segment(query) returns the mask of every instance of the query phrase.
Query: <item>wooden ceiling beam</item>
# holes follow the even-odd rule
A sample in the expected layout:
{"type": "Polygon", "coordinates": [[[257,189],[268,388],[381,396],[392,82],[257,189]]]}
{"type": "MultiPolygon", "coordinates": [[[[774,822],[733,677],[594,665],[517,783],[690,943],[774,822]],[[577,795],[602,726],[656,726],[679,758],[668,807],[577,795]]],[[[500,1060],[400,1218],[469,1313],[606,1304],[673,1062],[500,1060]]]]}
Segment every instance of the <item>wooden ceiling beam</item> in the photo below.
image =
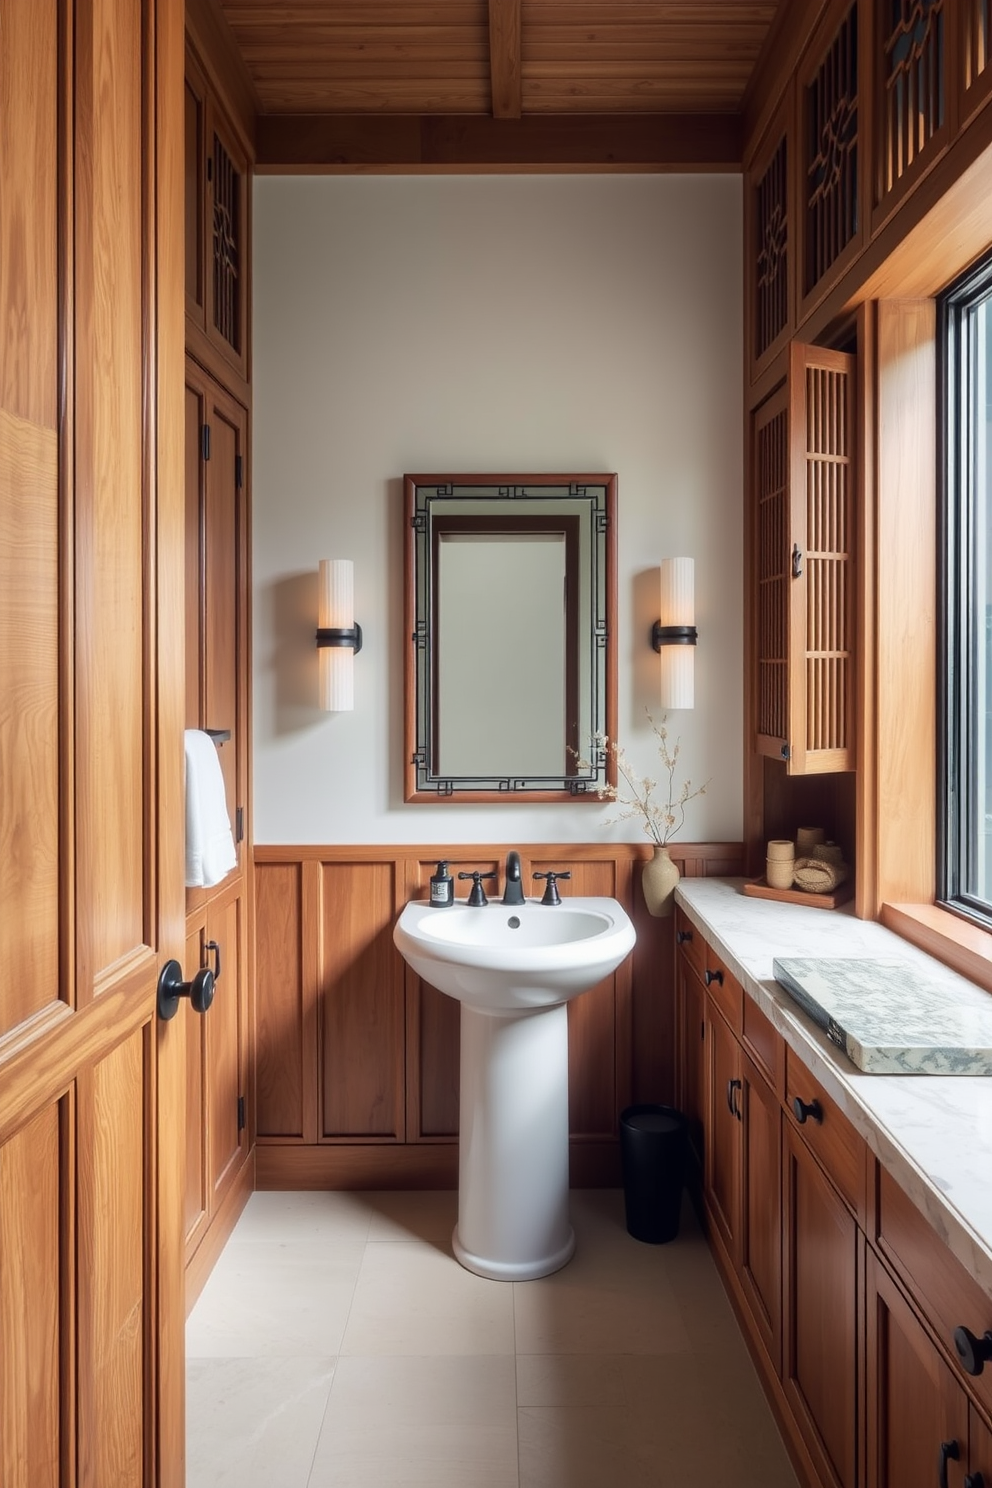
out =
{"type": "Polygon", "coordinates": [[[492,110],[495,119],[520,119],[522,106],[521,53],[521,0],[488,0],[492,110]]]}
{"type": "Polygon", "coordinates": [[[257,170],[261,173],[410,173],[545,171],[604,172],[739,171],[742,143],[740,118],[734,114],[602,114],[594,115],[545,115],[499,120],[477,115],[259,115],[256,132],[257,170]]]}

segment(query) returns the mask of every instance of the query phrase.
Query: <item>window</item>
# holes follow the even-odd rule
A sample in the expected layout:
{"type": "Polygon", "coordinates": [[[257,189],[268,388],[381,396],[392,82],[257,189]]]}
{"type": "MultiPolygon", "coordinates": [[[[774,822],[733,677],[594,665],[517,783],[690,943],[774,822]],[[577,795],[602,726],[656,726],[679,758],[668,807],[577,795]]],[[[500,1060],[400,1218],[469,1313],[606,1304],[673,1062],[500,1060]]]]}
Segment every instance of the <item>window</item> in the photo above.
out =
{"type": "Polygon", "coordinates": [[[943,615],[941,704],[942,708],[939,811],[941,827],[940,899],[992,927],[992,478],[992,258],[988,258],[951,287],[941,302],[941,345],[943,349],[943,432],[942,611],[943,615]]]}

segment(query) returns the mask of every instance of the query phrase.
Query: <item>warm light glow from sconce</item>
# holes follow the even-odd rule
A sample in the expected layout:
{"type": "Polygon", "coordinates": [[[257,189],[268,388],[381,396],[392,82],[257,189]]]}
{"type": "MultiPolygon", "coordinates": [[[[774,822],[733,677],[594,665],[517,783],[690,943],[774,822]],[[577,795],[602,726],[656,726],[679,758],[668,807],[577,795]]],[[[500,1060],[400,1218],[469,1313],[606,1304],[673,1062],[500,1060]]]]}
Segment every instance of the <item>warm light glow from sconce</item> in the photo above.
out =
{"type": "Polygon", "coordinates": [[[352,711],[354,707],[354,657],[361,648],[361,629],[354,622],[354,568],[352,560],[320,560],[319,571],[319,599],[317,644],[319,648],[319,688],[321,708],[327,711],[352,711]]]}
{"type": "Polygon", "coordinates": [[[659,652],[661,677],[660,702],[663,710],[690,709],[694,706],[694,661],[696,638],[694,619],[694,560],[690,558],[663,559],[660,566],[660,618],[653,631],[653,644],[659,652]]]}

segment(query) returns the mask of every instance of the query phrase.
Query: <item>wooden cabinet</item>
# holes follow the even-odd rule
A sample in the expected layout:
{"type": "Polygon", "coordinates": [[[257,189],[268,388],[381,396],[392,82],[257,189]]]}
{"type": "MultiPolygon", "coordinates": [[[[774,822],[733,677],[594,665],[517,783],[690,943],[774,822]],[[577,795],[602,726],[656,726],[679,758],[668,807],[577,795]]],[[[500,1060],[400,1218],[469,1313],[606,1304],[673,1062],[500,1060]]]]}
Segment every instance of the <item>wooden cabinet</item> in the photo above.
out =
{"type": "Polygon", "coordinates": [[[904,1296],[883,1265],[869,1251],[866,1270],[867,1366],[867,1488],[931,1488],[938,1479],[937,1464],[946,1460],[947,1483],[959,1485],[969,1468],[969,1415],[968,1400],[904,1296]]]}
{"type": "Polygon", "coordinates": [[[853,1488],[857,1481],[858,1303],[859,1231],[854,1217],[814,1157],[802,1134],[789,1122],[784,1133],[783,1212],[784,1309],[782,1383],[792,1415],[824,1485],[853,1488]]]}
{"type": "Polygon", "coordinates": [[[754,748],[758,754],[784,760],[791,775],[854,770],[856,737],[854,713],[855,485],[856,478],[854,398],[856,359],[850,355],[792,343],[787,381],[753,413],[751,446],[752,606],[750,683],[753,689],[754,748]]]}
{"type": "Polygon", "coordinates": [[[704,1161],[705,1099],[706,1083],[705,994],[701,983],[685,956],[677,957],[676,976],[678,1051],[678,1106],[686,1117],[690,1152],[698,1175],[702,1174],[704,1161]]]}
{"type": "MultiPolygon", "coordinates": [[[[245,870],[248,740],[248,519],[245,484],[247,413],[193,361],[186,358],[186,500],[185,545],[186,727],[207,730],[215,739],[225,783],[228,811],[238,850],[238,872],[245,870]]],[[[189,907],[204,900],[204,891],[191,891],[189,907]]]]}
{"type": "Polygon", "coordinates": [[[247,1005],[245,969],[245,905],[239,882],[215,897],[202,914],[188,918],[185,970],[188,977],[199,967],[210,967],[215,973],[215,1001],[202,1016],[184,1003],[180,1013],[186,1021],[187,1087],[185,1238],[189,1261],[230,1190],[248,1150],[247,1109],[247,1005]]]}
{"type": "Polygon", "coordinates": [[[213,93],[192,50],[187,47],[185,105],[185,263],[187,348],[223,378],[225,367],[241,381],[248,380],[248,159],[237,134],[213,93]]]}

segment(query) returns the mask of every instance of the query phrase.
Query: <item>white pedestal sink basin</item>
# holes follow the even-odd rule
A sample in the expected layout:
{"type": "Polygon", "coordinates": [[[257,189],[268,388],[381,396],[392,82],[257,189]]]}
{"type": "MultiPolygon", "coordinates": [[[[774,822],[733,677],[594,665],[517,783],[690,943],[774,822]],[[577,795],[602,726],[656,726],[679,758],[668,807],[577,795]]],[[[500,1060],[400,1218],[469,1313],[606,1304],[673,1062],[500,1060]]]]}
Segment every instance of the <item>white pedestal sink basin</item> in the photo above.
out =
{"type": "Polygon", "coordinates": [[[462,903],[440,909],[420,900],[406,905],[395,926],[394,940],[403,957],[422,978],[462,1003],[458,1221],[453,1240],[455,1255],[470,1271],[499,1280],[526,1280],[549,1274],[567,1263],[575,1247],[568,1211],[567,1003],[614,971],[634,945],[635,931],[624,909],[612,898],[572,898],[550,907],[533,900],[514,906],[493,902],[477,909],[462,903]]]}

